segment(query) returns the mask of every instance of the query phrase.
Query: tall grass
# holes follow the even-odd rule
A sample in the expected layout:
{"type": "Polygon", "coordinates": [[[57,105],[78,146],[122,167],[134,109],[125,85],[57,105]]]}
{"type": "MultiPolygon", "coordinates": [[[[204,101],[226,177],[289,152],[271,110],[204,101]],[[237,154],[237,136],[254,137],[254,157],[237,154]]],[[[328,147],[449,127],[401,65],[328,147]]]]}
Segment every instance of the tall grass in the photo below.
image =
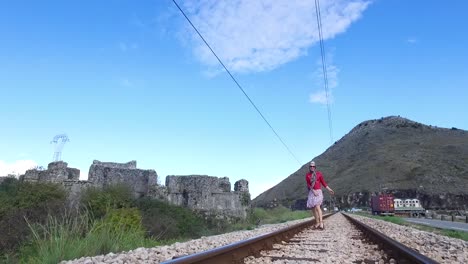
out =
{"type": "Polygon", "coordinates": [[[96,220],[90,218],[89,213],[85,212],[77,216],[67,215],[61,218],[53,217],[49,217],[47,224],[43,225],[33,224],[28,223],[30,229],[33,235],[32,243],[22,248],[20,253],[21,257],[21,263],[57,263],[63,260],[69,260],[85,256],[91,256],[115,252],[124,251],[140,247],[151,247],[159,244],[158,242],[145,238],[144,233],[140,226],[134,227],[129,227],[124,224],[120,225],[104,219],[96,220]]]}
{"type": "MultiPolygon", "coordinates": [[[[142,224],[142,208],[120,208],[116,209],[109,209],[103,218],[94,218],[89,210],[74,214],[68,213],[61,217],[49,216],[45,224],[32,223],[26,219],[27,224],[31,231],[32,235],[30,242],[21,248],[19,254],[21,263],[57,263],[63,260],[70,260],[86,256],[93,256],[116,252],[126,251],[140,247],[151,247],[183,240],[194,235],[189,232],[173,233],[186,235],[188,237],[167,237],[172,241],[157,241],[145,236],[146,232],[142,224]]],[[[251,209],[248,219],[226,226],[225,232],[243,229],[252,229],[261,224],[272,224],[310,217],[310,211],[292,211],[284,207],[279,207],[269,210],[258,208],[251,209]]],[[[187,222],[180,222],[175,226],[183,231],[186,225],[192,225],[199,222],[189,221],[187,222]]],[[[176,220],[178,216],[171,215],[176,220]]],[[[150,204],[152,209],[155,204],[150,204]]],[[[159,221],[155,217],[153,221],[159,221]]],[[[172,225],[177,224],[173,221],[172,225]]],[[[204,229],[203,225],[199,227],[204,229]]]]}

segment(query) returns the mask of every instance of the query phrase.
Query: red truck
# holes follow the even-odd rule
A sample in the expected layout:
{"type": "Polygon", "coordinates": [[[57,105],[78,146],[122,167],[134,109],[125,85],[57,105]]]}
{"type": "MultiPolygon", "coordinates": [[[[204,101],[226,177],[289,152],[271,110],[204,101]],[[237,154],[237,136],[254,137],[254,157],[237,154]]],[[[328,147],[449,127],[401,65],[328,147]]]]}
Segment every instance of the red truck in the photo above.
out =
{"type": "Polygon", "coordinates": [[[394,204],[394,196],[391,194],[379,194],[381,195],[372,196],[371,199],[371,204],[372,214],[375,215],[394,215],[395,211],[394,204]]]}

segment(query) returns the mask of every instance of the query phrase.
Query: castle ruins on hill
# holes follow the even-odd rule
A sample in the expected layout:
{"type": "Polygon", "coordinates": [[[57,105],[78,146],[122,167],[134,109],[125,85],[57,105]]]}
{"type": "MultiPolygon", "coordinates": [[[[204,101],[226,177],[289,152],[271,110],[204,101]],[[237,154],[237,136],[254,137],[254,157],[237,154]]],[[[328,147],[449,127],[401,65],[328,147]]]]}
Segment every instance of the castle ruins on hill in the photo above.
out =
{"type": "Polygon", "coordinates": [[[125,163],[103,162],[94,160],[89,169],[88,180],[84,181],[79,180],[80,170],[73,168],[69,168],[67,162],[59,161],[50,163],[46,170],[35,169],[27,170],[25,174],[20,176],[20,180],[30,182],[49,182],[62,184],[69,193],[69,200],[72,205],[76,205],[80,198],[82,192],[87,188],[92,187],[103,188],[116,184],[125,184],[129,186],[135,198],[148,197],[165,201],[171,204],[185,207],[205,215],[210,215],[227,219],[236,218],[244,219],[247,215],[247,210],[250,206],[250,198],[248,180],[239,180],[234,185],[234,191],[231,191],[231,184],[228,177],[221,178],[203,175],[175,176],[167,176],[165,186],[157,184],[158,175],[155,170],[138,169],[135,160],[125,163]]]}

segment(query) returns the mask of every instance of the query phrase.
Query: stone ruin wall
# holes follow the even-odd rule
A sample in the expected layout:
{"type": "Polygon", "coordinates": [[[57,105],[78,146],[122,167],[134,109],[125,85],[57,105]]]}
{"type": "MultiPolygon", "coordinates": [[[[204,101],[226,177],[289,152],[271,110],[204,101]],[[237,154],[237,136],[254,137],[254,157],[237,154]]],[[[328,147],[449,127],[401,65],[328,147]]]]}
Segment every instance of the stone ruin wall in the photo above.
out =
{"type": "Polygon", "coordinates": [[[88,188],[92,186],[91,182],[86,181],[74,180],[67,180],[61,183],[68,192],[68,202],[71,208],[77,208],[80,200],[81,198],[81,194],[88,188]]]}
{"type": "Polygon", "coordinates": [[[61,161],[49,163],[47,170],[41,170],[35,169],[27,170],[23,177],[24,181],[35,182],[48,182],[61,183],[67,180],[77,181],[79,180],[80,170],[75,168],[68,168],[68,163],[61,161]]]}
{"type": "Polygon", "coordinates": [[[148,186],[157,182],[157,173],[153,170],[144,170],[136,169],[136,161],[132,161],[125,163],[102,162],[95,160],[91,166],[89,171],[88,180],[84,181],[79,180],[80,170],[73,168],[69,168],[67,163],[62,161],[49,163],[47,170],[41,170],[35,169],[27,170],[25,174],[20,177],[20,180],[31,182],[49,182],[62,184],[69,194],[68,200],[72,206],[76,205],[80,198],[82,191],[91,186],[101,188],[114,184],[121,183],[128,184],[132,189],[134,197],[138,198],[146,195],[148,191],[148,186]]]}
{"type": "Polygon", "coordinates": [[[244,219],[247,215],[247,210],[250,206],[250,196],[248,188],[248,182],[245,180],[236,181],[235,185],[234,192],[231,191],[231,185],[228,177],[221,178],[203,175],[190,175],[188,176],[166,176],[166,187],[159,186],[153,189],[153,192],[149,195],[155,198],[165,200],[172,204],[189,208],[205,215],[215,215],[219,218],[229,219],[232,218],[240,218],[244,219]]]}
{"type": "Polygon", "coordinates": [[[107,162],[103,162],[96,160],[94,160],[92,164],[93,165],[98,165],[106,167],[121,169],[137,169],[137,162],[134,160],[130,161],[126,163],[107,162]]]}
{"type": "Polygon", "coordinates": [[[127,163],[120,163],[102,162],[94,160],[92,165],[90,167],[88,176],[88,180],[94,187],[102,188],[116,184],[127,184],[132,190],[134,198],[138,198],[148,195],[149,187],[157,184],[157,174],[155,170],[144,170],[136,168],[136,161],[131,161],[127,163]]]}
{"type": "Polygon", "coordinates": [[[44,170],[35,169],[27,170],[24,175],[20,176],[20,180],[30,182],[45,182],[58,183],[63,185],[68,192],[68,201],[71,206],[75,206],[79,200],[82,191],[92,185],[87,181],[80,181],[79,178],[80,174],[80,170],[75,168],[69,168],[67,163],[62,161],[55,162],[49,163],[48,168],[44,170]]]}
{"type": "Polygon", "coordinates": [[[81,194],[86,188],[91,187],[103,188],[115,184],[124,183],[131,187],[134,197],[138,198],[146,196],[165,201],[178,206],[183,206],[206,215],[215,215],[221,218],[246,218],[247,210],[250,206],[250,196],[247,180],[236,181],[232,193],[229,178],[225,177],[221,178],[203,175],[177,176],[166,176],[166,186],[157,185],[157,174],[155,170],[144,170],[136,168],[136,160],[125,163],[103,162],[94,160],[90,167],[87,181],[79,181],[80,170],[73,168],[68,168],[68,164],[62,161],[49,163],[47,170],[40,170],[34,169],[26,171],[19,179],[31,182],[46,182],[61,183],[69,193],[69,201],[72,206],[77,205],[81,194]]]}

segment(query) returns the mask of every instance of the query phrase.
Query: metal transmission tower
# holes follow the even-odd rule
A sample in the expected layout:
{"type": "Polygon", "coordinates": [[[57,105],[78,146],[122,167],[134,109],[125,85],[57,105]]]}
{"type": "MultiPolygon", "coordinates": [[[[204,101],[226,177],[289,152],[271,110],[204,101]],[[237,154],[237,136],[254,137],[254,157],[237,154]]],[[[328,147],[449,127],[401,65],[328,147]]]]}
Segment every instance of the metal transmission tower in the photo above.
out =
{"type": "Polygon", "coordinates": [[[56,135],[50,143],[53,144],[54,144],[54,150],[53,161],[60,161],[61,159],[61,153],[65,143],[70,141],[67,135],[65,134],[59,134],[61,135],[56,135]]]}

